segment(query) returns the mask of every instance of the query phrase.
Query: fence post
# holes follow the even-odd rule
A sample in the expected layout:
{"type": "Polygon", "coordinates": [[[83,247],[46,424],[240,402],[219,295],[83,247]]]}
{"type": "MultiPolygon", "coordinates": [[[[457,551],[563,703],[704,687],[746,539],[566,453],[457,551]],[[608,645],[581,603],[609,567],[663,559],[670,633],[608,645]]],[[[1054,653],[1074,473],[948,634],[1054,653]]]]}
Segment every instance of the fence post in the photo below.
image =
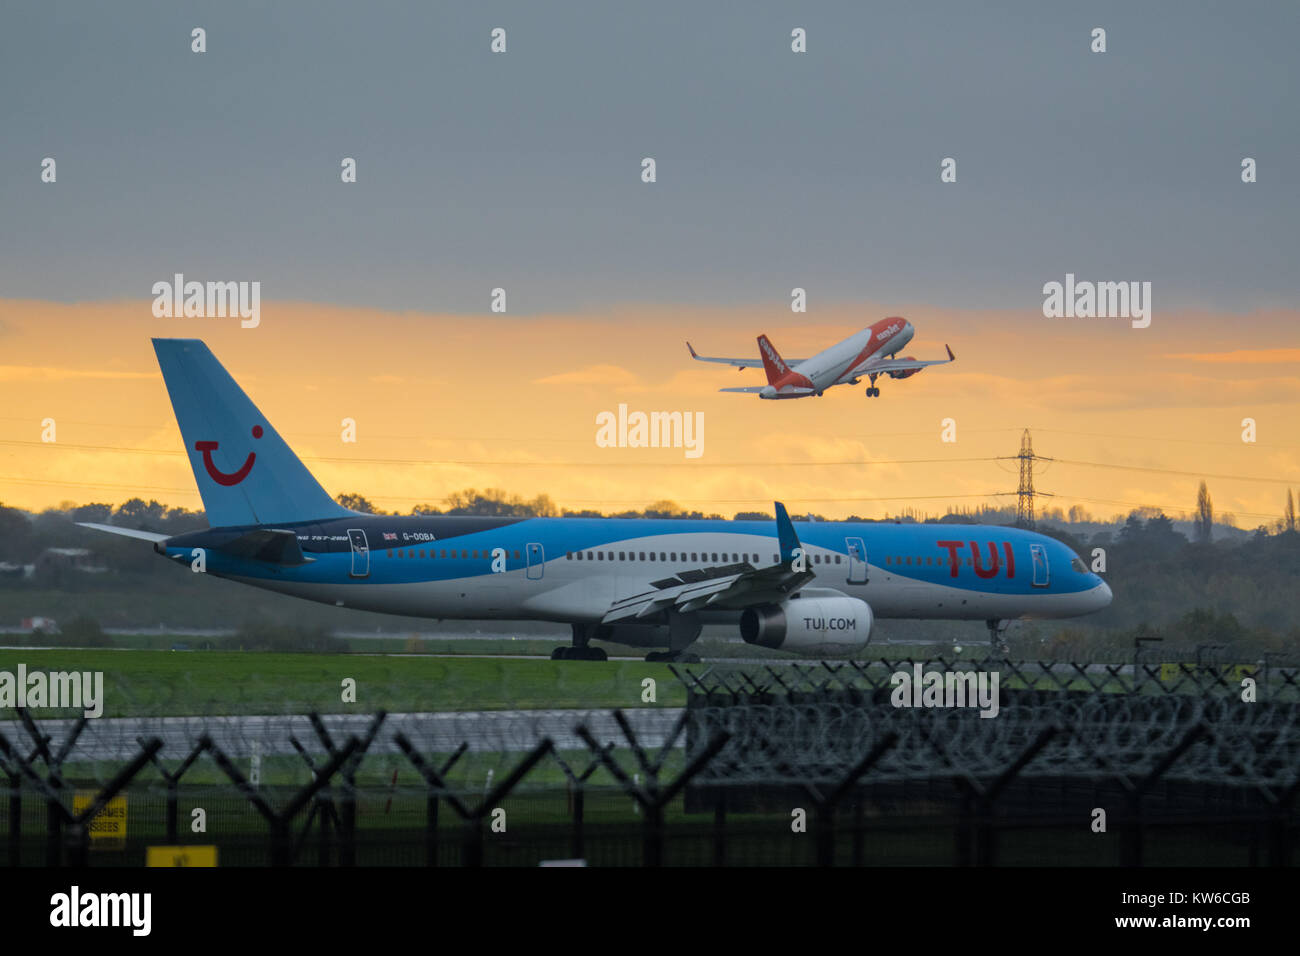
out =
{"type": "Polygon", "coordinates": [[[575,733],[601,761],[624,789],[644,811],[643,852],[645,866],[660,866],[662,859],[663,833],[663,808],[718,754],[732,737],[726,730],[718,733],[668,787],[659,790],[658,774],[673,744],[685,727],[687,714],[684,710],[661,748],[658,758],[654,762],[649,761],[624,713],[615,709],[613,716],[623,732],[640,765],[647,775],[647,788],[641,788],[611,756],[610,748],[600,746],[585,725],[577,725],[575,733]]]}
{"type": "Polygon", "coordinates": [[[439,815],[439,797],[430,787],[426,799],[426,865],[430,867],[438,867],[438,837],[439,815]]]}
{"type": "Polygon", "coordinates": [[[178,838],[178,783],[177,779],[169,775],[166,780],[166,837],[170,845],[176,845],[178,838]]]}
{"type": "Polygon", "coordinates": [[[288,866],[292,863],[293,849],[290,826],[294,817],[328,782],[350,759],[360,744],[356,737],[349,737],[322,770],[314,773],[312,782],[297,793],[281,811],[277,813],[220,748],[216,747],[209,736],[205,734],[199,740],[199,745],[209,752],[212,758],[245,798],[265,819],[271,831],[271,853],[273,866],[288,866]]]}
{"type": "MultiPolygon", "coordinates": [[[[440,790],[448,803],[467,825],[462,847],[462,863],[467,866],[482,866],[482,820],[502,798],[508,795],[545,755],[554,752],[554,743],[550,737],[544,737],[501,783],[497,784],[476,808],[470,809],[448,788],[441,773],[428,765],[405,734],[399,731],[393,737],[394,742],[424,779],[431,795],[440,790]]],[[[469,747],[466,741],[448,762],[448,766],[469,747]]]]}
{"type": "Polygon", "coordinates": [[[1143,866],[1145,835],[1145,825],[1143,800],[1150,787],[1160,779],[1185,752],[1201,739],[1211,736],[1208,726],[1202,722],[1190,727],[1175,747],[1161,759],[1149,774],[1130,789],[1131,822],[1128,828],[1128,838],[1123,845],[1121,865],[1133,867],[1143,866]]]}
{"type": "Polygon", "coordinates": [[[585,859],[584,815],[585,811],[585,783],[601,764],[599,758],[593,758],[581,774],[576,774],[558,752],[552,751],[552,756],[567,777],[572,817],[571,854],[574,859],[585,859]]]}
{"type": "Polygon", "coordinates": [[[726,789],[718,786],[716,793],[715,800],[713,828],[714,843],[713,865],[720,868],[726,865],[726,789]]]}

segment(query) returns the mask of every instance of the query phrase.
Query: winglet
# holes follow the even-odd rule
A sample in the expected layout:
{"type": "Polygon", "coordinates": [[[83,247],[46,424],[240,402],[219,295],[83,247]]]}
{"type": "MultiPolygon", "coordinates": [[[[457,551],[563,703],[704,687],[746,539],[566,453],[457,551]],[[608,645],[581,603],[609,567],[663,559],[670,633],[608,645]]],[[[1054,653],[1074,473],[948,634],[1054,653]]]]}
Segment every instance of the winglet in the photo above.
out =
{"type": "Polygon", "coordinates": [[[699,359],[698,355],[689,341],[685,342],[692,357],[692,358],[699,359]]]}
{"type": "Polygon", "coordinates": [[[949,361],[955,361],[955,356],[949,346],[945,343],[945,348],[947,351],[949,361]]]}
{"type": "Polygon", "coordinates": [[[778,501],[774,505],[775,510],[781,562],[788,563],[793,560],[793,550],[802,549],[784,504],[778,501]]]}

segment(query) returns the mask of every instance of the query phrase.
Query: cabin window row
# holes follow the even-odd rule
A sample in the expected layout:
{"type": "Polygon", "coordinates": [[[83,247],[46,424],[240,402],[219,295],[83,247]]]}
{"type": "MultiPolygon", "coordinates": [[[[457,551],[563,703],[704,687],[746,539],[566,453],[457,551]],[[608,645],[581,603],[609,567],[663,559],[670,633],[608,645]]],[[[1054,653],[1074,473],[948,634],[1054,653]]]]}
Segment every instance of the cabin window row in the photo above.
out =
{"type": "MultiPolygon", "coordinates": [[[[387,549],[387,557],[410,558],[417,558],[426,559],[463,559],[491,559],[492,555],[491,550],[485,549],[461,549],[458,556],[456,549],[387,549]]],[[[511,552],[514,561],[521,560],[521,552],[516,549],[511,552]]]]}
{"type": "MultiPolygon", "coordinates": [[[[593,551],[566,552],[566,560],[650,561],[705,561],[720,562],[729,560],[733,563],[748,561],[756,564],[761,560],[759,554],[703,552],[619,552],[593,551]]],[[[457,549],[387,549],[387,557],[431,559],[491,559],[491,551],[487,549],[457,549]]],[[[947,566],[946,557],[899,556],[886,556],[886,566],[947,566]]],[[[842,564],[843,556],[814,554],[810,557],[813,564],[842,564]]],[[[974,567],[974,559],[968,557],[956,559],[959,566],[974,567]]],[[[521,552],[517,548],[510,553],[514,561],[521,561],[521,552]]],[[[779,562],[779,555],[772,554],[772,564],[779,562]]]]}
{"type": "MultiPolygon", "coordinates": [[[[566,560],[637,561],[684,562],[682,561],[722,563],[730,560],[731,563],[750,562],[757,565],[762,558],[756,553],[678,552],[636,552],[595,550],[589,551],[566,552],[566,560]]],[[[824,556],[818,554],[811,557],[813,564],[829,563],[842,564],[842,555],[824,556]]],[[[778,563],[780,559],[778,555],[772,554],[772,564],[778,563]]]]}

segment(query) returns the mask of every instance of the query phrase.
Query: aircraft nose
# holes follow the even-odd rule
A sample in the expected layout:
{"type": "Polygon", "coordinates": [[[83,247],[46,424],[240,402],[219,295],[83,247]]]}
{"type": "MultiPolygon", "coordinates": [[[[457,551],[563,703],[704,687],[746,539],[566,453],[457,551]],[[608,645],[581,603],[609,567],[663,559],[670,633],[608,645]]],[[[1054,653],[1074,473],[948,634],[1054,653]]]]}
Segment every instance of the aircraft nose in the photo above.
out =
{"type": "Polygon", "coordinates": [[[1105,608],[1111,604],[1113,595],[1109,586],[1106,582],[1102,581],[1094,591],[1098,611],[1105,608]]]}

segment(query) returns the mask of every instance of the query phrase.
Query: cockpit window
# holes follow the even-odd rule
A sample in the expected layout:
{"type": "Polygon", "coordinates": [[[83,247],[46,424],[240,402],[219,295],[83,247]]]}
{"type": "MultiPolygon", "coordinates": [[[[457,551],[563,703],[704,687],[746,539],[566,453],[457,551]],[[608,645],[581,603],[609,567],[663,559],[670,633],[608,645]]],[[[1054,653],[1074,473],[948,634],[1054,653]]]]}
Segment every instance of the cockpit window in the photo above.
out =
{"type": "Polygon", "coordinates": [[[1074,557],[1071,562],[1071,566],[1077,573],[1089,573],[1088,568],[1080,558],[1074,557]]]}

